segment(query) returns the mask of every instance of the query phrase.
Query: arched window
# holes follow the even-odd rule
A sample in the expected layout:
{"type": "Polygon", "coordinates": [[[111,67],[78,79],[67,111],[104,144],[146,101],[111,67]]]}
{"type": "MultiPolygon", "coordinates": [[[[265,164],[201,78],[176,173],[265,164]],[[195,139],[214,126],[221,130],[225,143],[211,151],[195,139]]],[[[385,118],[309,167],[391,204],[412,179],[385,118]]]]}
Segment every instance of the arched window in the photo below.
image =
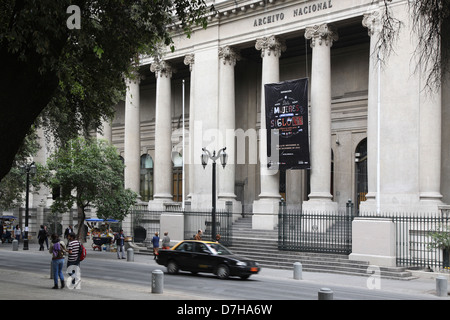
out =
{"type": "Polygon", "coordinates": [[[140,194],[143,201],[148,201],[153,199],[153,160],[149,154],[143,154],[140,159],[140,194]]]}
{"type": "Polygon", "coordinates": [[[356,210],[358,211],[361,202],[366,200],[366,195],[368,191],[368,186],[367,163],[367,137],[358,144],[355,150],[355,179],[356,187],[355,185],[356,195],[356,210]]]}
{"type": "Polygon", "coordinates": [[[182,171],[183,159],[181,154],[177,152],[172,152],[173,172],[173,200],[176,202],[182,202],[182,191],[183,193],[182,186],[182,176],[183,172],[182,171]]]}

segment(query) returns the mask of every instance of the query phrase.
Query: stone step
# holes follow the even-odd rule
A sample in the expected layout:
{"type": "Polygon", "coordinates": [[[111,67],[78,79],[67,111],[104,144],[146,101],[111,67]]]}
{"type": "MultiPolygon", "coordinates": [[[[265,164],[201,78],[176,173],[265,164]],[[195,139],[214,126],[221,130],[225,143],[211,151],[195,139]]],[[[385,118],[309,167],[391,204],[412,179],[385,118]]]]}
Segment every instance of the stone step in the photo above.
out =
{"type": "MultiPolygon", "coordinates": [[[[259,262],[261,266],[266,267],[292,270],[295,262],[301,262],[303,270],[313,272],[323,272],[341,274],[368,276],[374,272],[369,271],[369,263],[365,261],[359,261],[349,260],[348,255],[324,253],[285,251],[278,250],[278,230],[258,230],[252,229],[251,217],[237,219],[232,227],[232,244],[229,249],[235,254],[244,256],[259,262]]],[[[406,268],[394,267],[392,268],[380,267],[380,276],[383,278],[407,280],[416,279],[412,275],[406,268]]]]}

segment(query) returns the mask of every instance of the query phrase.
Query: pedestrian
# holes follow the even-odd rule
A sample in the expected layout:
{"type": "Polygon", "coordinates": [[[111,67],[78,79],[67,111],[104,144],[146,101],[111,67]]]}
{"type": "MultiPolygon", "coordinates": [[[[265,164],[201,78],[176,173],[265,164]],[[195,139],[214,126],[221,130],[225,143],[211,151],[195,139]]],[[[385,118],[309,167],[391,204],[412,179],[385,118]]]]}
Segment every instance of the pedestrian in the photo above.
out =
{"type": "Polygon", "coordinates": [[[52,234],[51,238],[52,240],[52,245],[49,250],[50,254],[52,254],[52,267],[53,273],[54,285],[52,289],[58,289],[58,277],[61,282],[61,290],[65,285],[64,280],[64,276],[62,271],[64,264],[64,257],[66,250],[64,241],[60,241],[58,234],[52,234]]]}
{"type": "Polygon", "coordinates": [[[217,234],[216,237],[216,243],[219,243],[220,242],[220,238],[221,238],[220,234],[217,234]]]}
{"type": "Polygon", "coordinates": [[[74,232],[74,231],[71,225],[69,225],[66,229],[64,233],[64,239],[68,239],[68,236],[69,234],[74,232]]]}
{"type": "Polygon", "coordinates": [[[14,230],[14,235],[16,240],[20,241],[21,234],[21,230],[19,226],[20,225],[16,225],[15,229],[14,230]]]}
{"type": "Polygon", "coordinates": [[[164,236],[162,242],[162,249],[170,249],[170,237],[168,236],[168,232],[166,232],[168,231],[164,232],[164,236]]]}
{"type": "Polygon", "coordinates": [[[115,239],[116,237],[117,253],[117,258],[120,259],[119,252],[120,250],[122,253],[122,259],[125,259],[124,248],[124,241],[125,237],[122,228],[119,233],[118,235],[117,233],[115,239]]]}
{"type": "Polygon", "coordinates": [[[152,239],[153,249],[154,260],[156,260],[156,256],[158,255],[159,243],[160,239],[158,233],[159,232],[155,232],[155,234],[152,239]]]}
{"type": "MultiPolygon", "coordinates": [[[[67,270],[68,274],[72,276],[75,272],[71,266],[75,266],[79,268],[80,260],[81,248],[81,244],[76,238],[76,234],[72,232],[68,234],[68,240],[69,242],[67,248],[68,254],[69,252],[67,263],[67,270]]],[[[75,284],[75,279],[73,279],[72,283],[75,284]]]]}
{"type": "Polygon", "coordinates": [[[44,240],[46,244],[47,250],[49,250],[48,238],[49,234],[48,229],[47,231],[47,227],[48,226],[44,225],[45,236],[44,240]]]}
{"type": "Polygon", "coordinates": [[[200,228],[197,233],[194,237],[195,240],[197,240],[201,241],[202,239],[201,234],[202,236],[202,231],[200,228]]]}
{"type": "MultiPolygon", "coordinates": [[[[44,239],[47,238],[47,235],[43,225],[41,225],[39,230],[38,235],[39,251],[44,251],[44,247],[43,245],[44,243],[44,239]]],[[[47,250],[49,250],[48,245],[47,243],[47,250]]]]}

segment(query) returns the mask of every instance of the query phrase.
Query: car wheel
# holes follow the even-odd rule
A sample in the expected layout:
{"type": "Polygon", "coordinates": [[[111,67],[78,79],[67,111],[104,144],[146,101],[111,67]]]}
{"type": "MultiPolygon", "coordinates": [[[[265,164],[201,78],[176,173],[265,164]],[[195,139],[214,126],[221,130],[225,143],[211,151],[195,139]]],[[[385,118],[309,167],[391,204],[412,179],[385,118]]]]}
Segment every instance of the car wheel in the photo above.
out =
{"type": "Polygon", "coordinates": [[[219,265],[216,272],[217,276],[221,279],[228,279],[229,275],[230,275],[230,271],[228,267],[227,266],[222,264],[223,265],[219,265]]]}
{"type": "Polygon", "coordinates": [[[167,270],[169,274],[177,274],[179,270],[179,268],[176,262],[172,260],[172,261],[169,262],[167,266],[167,270]]]}

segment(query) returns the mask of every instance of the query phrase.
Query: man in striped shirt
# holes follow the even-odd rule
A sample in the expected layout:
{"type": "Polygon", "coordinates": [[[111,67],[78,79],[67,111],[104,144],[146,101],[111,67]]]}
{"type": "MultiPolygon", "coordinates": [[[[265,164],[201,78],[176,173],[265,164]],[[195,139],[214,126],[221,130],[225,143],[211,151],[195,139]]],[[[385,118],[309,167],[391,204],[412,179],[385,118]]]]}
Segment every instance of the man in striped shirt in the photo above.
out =
{"type": "Polygon", "coordinates": [[[79,266],[80,262],[79,258],[80,258],[81,243],[76,239],[76,235],[72,232],[73,233],[69,233],[68,238],[69,242],[67,247],[67,251],[69,252],[67,263],[67,270],[68,274],[72,277],[72,284],[75,285],[78,290],[80,287],[79,285],[80,281],[79,276],[80,278],[80,271],[79,266]],[[78,282],[74,281],[78,278],[78,282]],[[77,267],[70,267],[75,266],[77,267]]]}
{"type": "Polygon", "coordinates": [[[67,267],[71,266],[72,265],[79,265],[80,261],[79,260],[80,251],[81,247],[80,243],[77,239],[76,241],[76,236],[73,232],[68,235],[69,242],[67,247],[68,253],[69,251],[67,267]]]}

